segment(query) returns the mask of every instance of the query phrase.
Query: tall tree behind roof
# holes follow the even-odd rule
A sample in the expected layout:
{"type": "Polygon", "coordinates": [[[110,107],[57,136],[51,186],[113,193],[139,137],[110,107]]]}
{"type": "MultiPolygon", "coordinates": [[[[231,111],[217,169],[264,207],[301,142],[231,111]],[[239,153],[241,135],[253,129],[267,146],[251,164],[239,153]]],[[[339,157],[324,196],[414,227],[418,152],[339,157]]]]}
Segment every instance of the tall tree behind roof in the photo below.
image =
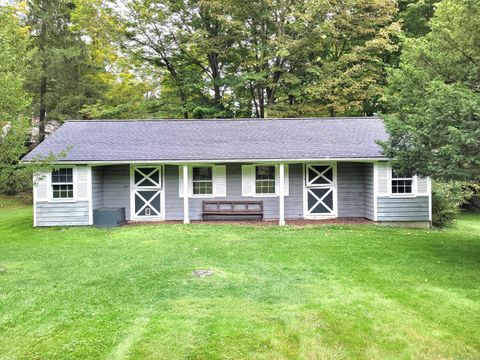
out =
{"type": "Polygon", "coordinates": [[[100,90],[94,75],[103,69],[95,66],[90,60],[90,56],[84,43],[77,32],[72,31],[70,15],[75,8],[75,3],[71,1],[29,0],[28,4],[26,21],[31,31],[31,42],[36,52],[28,81],[28,88],[33,96],[33,108],[39,119],[39,141],[42,141],[45,135],[45,121],[48,119],[63,120],[67,118],[75,118],[80,116],[80,110],[83,105],[94,102],[95,98],[99,96],[100,90]]]}

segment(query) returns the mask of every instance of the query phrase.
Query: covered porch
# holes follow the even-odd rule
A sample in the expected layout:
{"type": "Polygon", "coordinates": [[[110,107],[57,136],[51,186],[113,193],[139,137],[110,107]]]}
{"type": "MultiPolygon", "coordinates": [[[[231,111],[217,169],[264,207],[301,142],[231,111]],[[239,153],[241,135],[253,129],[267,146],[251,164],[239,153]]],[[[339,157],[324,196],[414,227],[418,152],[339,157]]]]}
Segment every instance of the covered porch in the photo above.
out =
{"type": "Polygon", "coordinates": [[[330,162],[265,163],[257,164],[246,163],[186,164],[164,164],[158,163],[91,166],[92,176],[92,211],[104,208],[124,208],[126,219],[130,222],[165,221],[179,221],[186,223],[202,221],[203,201],[215,201],[234,202],[243,201],[261,202],[264,222],[283,225],[289,221],[334,219],[341,218],[374,220],[374,199],[373,162],[330,162]]]}

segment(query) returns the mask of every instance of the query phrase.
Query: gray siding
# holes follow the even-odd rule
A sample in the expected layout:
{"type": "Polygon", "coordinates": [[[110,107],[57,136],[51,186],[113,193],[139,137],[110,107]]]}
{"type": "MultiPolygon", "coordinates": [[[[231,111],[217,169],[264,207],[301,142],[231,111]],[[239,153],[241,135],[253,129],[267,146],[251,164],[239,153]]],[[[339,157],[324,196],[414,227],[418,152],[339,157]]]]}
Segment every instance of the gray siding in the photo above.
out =
{"type": "Polygon", "coordinates": [[[101,167],[92,167],[92,203],[93,209],[97,209],[103,207],[103,168],[101,167]]]}
{"type": "Polygon", "coordinates": [[[130,169],[129,165],[120,165],[116,166],[108,166],[103,168],[103,207],[125,207],[127,219],[130,219],[130,169]]]}
{"type": "Polygon", "coordinates": [[[374,220],[374,200],[375,202],[374,193],[374,168],[373,164],[364,164],[364,189],[363,193],[364,199],[364,217],[371,220],[374,220]]]}
{"type": "Polygon", "coordinates": [[[429,221],[429,196],[417,196],[419,197],[403,198],[377,197],[377,203],[378,221],[429,221]]]}
{"type": "Polygon", "coordinates": [[[338,210],[338,217],[364,217],[364,164],[360,163],[343,163],[339,162],[337,165],[337,188],[338,210]]]}
{"type": "MultiPolygon", "coordinates": [[[[223,200],[252,200],[254,201],[263,200],[264,206],[264,219],[277,219],[279,207],[278,197],[242,197],[241,170],[241,164],[228,164],[226,168],[226,179],[227,197],[217,198],[223,200]]],[[[289,165],[289,196],[285,196],[285,217],[288,219],[297,219],[303,217],[303,183],[302,164],[289,165]]],[[[165,215],[167,220],[183,220],[183,198],[179,197],[178,166],[171,166],[167,165],[165,168],[165,215]]],[[[195,220],[201,219],[202,207],[202,201],[209,199],[201,198],[189,198],[189,209],[190,219],[195,220]]]]}
{"type": "Polygon", "coordinates": [[[36,226],[63,226],[84,225],[88,225],[89,213],[88,201],[78,201],[74,202],[36,202],[36,226]]]}

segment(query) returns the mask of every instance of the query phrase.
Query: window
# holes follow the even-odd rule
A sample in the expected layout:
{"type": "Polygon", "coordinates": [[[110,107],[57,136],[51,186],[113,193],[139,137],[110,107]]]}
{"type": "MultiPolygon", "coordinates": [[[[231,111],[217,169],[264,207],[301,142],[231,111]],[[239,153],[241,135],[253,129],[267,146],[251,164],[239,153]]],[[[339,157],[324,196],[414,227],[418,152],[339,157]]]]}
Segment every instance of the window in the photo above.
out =
{"type": "Polygon", "coordinates": [[[193,195],[211,195],[213,192],[212,168],[212,167],[192,167],[192,171],[193,195]]]}
{"type": "Polygon", "coordinates": [[[74,195],[73,194],[73,168],[61,168],[59,169],[53,170],[51,174],[52,194],[53,199],[73,199],[74,195]]]}
{"type": "Polygon", "coordinates": [[[256,194],[275,194],[275,166],[255,166],[255,188],[256,194]]]}
{"type": "Polygon", "coordinates": [[[392,194],[400,195],[407,194],[412,194],[413,192],[413,177],[399,176],[401,175],[396,174],[394,170],[392,170],[392,175],[391,190],[392,194]]]}

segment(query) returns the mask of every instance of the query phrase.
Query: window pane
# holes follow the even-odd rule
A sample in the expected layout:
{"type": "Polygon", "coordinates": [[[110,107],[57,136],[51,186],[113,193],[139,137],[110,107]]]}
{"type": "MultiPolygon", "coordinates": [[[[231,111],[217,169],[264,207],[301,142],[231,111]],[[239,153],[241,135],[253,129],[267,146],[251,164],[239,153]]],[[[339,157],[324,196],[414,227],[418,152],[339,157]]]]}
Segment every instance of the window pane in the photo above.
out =
{"type": "Polygon", "coordinates": [[[192,169],[193,179],[194,180],[212,180],[212,168],[210,167],[195,167],[192,169]]]}
{"type": "Polygon", "coordinates": [[[54,170],[53,170],[51,174],[52,183],[69,183],[73,182],[73,169],[71,168],[62,168],[54,170]]]}
{"type": "Polygon", "coordinates": [[[275,167],[273,166],[257,166],[256,169],[256,179],[259,180],[275,180],[275,167]]]}
{"type": "Polygon", "coordinates": [[[213,189],[212,182],[206,181],[201,181],[197,182],[193,182],[193,194],[211,194],[213,193],[213,189]]]}
{"type": "Polygon", "coordinates": [[[257,180],[256,183],[256,194],[275,194],[275,181],[269,180],[257,180]]]}
{"type": "Polygon", "coordinates": [[[52,194],[53,198],[73,198],[73,185],[52,185],[52,194]]]}
{"type": "Polygon", "coordinates": [[[393,179],[392,182],[392,193],[395,194],[411,194],[412,192],[412,180],[397,180],[393,179]]]}

